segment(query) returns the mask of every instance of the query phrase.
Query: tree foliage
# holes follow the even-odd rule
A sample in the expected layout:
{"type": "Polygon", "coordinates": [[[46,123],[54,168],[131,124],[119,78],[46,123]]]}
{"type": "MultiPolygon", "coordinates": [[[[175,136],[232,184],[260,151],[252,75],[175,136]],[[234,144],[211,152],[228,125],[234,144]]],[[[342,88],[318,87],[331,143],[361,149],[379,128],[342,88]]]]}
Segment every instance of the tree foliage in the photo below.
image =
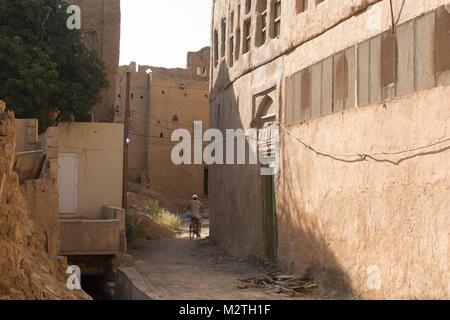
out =
{"type": "Polygon", "coordinates": [[[49,116],[49,112],[57,110],[60,112],[60,120],[67,121],[86,116],[100,99],[100,91],[107,86],[107,78],[104,65],[94,52],[89,52],[83,43],[81,33],[77,30],[69,30],[66,25],[68,17],[67,10],[68,4],[62,0],[0,0],[0,99],[5,100],[10,108],[14,111],[19,118],[39,118],[41,131],[54,122],[49,116]]]}

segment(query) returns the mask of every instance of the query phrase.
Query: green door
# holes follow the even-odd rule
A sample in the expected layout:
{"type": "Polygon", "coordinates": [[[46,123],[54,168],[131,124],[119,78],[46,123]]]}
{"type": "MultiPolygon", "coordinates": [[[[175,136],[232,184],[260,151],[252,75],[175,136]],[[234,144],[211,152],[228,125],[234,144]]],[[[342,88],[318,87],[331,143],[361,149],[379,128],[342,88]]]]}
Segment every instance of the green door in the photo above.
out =
{"type": "Polygon", "coordinates": [[[275,262],[277,261],[278,238],[277,225],[276,202],[275,196],[274,181],[274,176],[262,176],[262,197],[263,231],[265,254],[268,259],[275,262]]]}

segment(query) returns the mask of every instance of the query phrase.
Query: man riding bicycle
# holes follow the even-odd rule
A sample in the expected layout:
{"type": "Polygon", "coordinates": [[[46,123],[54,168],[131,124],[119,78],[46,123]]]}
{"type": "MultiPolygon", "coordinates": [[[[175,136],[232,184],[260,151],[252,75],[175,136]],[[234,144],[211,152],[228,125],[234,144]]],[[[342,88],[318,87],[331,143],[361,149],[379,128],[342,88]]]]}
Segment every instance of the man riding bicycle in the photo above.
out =
{"type": "Polygon", "coordinates": [[[202,202],[198,200],[198,196],[194,195],[190,201],[188,203],[185,208],[185,210],[189,210],[192,214],[192,218],[191,219],[193,223],[197,226],[197,237],[201,237],[201,221],[202,215],[201,217],[201,212],[204,208],[202,202]]]}

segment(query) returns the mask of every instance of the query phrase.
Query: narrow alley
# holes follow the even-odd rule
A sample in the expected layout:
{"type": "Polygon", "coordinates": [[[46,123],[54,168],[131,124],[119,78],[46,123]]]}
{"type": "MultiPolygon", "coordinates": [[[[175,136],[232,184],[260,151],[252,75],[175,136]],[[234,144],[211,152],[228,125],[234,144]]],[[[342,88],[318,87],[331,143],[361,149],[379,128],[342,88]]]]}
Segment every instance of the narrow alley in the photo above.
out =
{"type": "MultiPolygon", "coordinates": [[[[268,300],[293,299],[317,299],[326,297],[317,294],[313,291],[293,297],[283,292],[277,293],[274,288],[254,288],[241,281],[269,274],[276,271],[276,267],[271,263],[264,263],[254,258],[237,258],[228,254],[217,245],[212,244],[208,239],[190,240],[186,231],[182,234],[178,235],[176,239],[166,240],[141,240],[137,245],[138,249],[129,251],[135,261],[134,267],[139,273],[147,293],[152,299],[163,300],[268,300]]],[[[207,227],[203,231],[203,236],[207,237],[209,231],[207,227]]]]}
{"type": "Polygon", "coordinates": [[[134,301],[145,300],[179,302],[224,300],[273,302],[277,304],[362,300],[450,300],[450,0],[16,0],[0,0],[0,300],[79,300],[134,301]]]}

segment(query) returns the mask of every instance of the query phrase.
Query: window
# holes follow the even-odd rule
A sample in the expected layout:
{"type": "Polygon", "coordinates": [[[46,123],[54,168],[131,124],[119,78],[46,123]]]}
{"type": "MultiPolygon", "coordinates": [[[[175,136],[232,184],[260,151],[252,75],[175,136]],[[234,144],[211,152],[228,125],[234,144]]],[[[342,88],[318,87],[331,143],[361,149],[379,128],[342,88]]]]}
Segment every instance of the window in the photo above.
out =
{"type": "Polygon", "coordinates": [[[234,17],[234,12],[233,10],[230,14],[229,29],[229,34],[230,34],[229,38],[228,59],[229,66],[232,67],[234,63],[234,50],[235,46],[234,29],[234,21],[235,15],[234,17]]]}
{"type": "Polygon", "coordinates": [[[432,88],[438,85],[450,85],[450,12],[442,7],[396,26],[395,32],[388,30],[374,37],[327,58],[287,78],[285,88],[286,105],[284,120],[286,124],[302,123],[310,119],[336,112],[356,105],[356,93],[359,106],[375,104],[385,100],[407,95],[413,92],[432,88]]]}
{"type": "Polygon", "coordinates": [[[313,88],[311,91],[311,118],[313,119],[321,116],[322,96],[322,62],[316,64],[311,67],[311,87],[313,88]]]}
{"type": "Polygon", "coordinates": [[[221,124],[221,106],[219,103],[217,107],[216,120],[216,126],[217,128],[221,128],[222,127],[221,124]]]}
{"type": "Polygon", "coordinates": [[[205,195],[208,195],[209,176],[209,173],[208,168],[205,168],[204,171],[204,180],[203,178],[204,182],[204,191],[203,191],[205,195]]]}
{"type": "Polygon", "coordinates": [[[303,123],[312,119],[338,112],[345,108],[354,107],[356,102],[355,95],[355,63],[356,47],[353,46],[333,56],[327,58],[291,76],[286,79],[286,101],[285,124],[303,123]]]}
{"type": "Polygon", "coordinates": [[[229,33],[232,34],[234,33],[234,21],[235,15],[234,17],[234,12],[233,10],[230,14],[229,27],[229,33]]]}
{"type": "Polygon", "coordinates": [[[415,71],[414,67],[415,59],[415,43],[416,39],[414,35],[414,21],[410,21],[399,26],[396,31],[397,60],[396,67],[397,72],[396,87],[396,96],[402,96],[414,92],[415,88],[415,71]]]}
{"type": "Polygon", "coordinates": [[[435,13],[431,12],[418,18],[415,23],[415,48],[414,52],[415,58],[415,77],[414,82],[415,86],[415,90],[425,90],[433,88],[436,84],[435,67],[435,50],[423,49],[424,48],[435,48],[435,13]]]}
{"type": "Polygon", "coordinates": [[[438,9],[436,13],[436,69],[435,71],[437,76],[446,71],[450,71],[450,14],[445,6],[438,9]]]}
{"type": "Polygon", "coordinates": [[[347,58],[344,52],[335,56],[335,77],[334,81],[335,85],[335,107],[336,111],[342,110],[345,106],[345,102],[349,95],[349,66],[347,58]]]}
{"type": "Polygon", "coordinates": [[[177,115],[174,115],[172,119],[173,122],[179,122],[179,119],[177,115]]]}
{"type": "Polygon", "coordinates": [[[213,39],[214,45],[214,66],[217,67],[218,65],[219,60],[218,43],[218,33],[216,29],[214,32],[214,41],[213,39]]]}
{"type": "Polygon", "coordinates": [[[230,67],[233,67],[234,63],[234,37],[232,34],[229,39],[229,51],[228,62],[230,67]]]}
{"type": "Polygon", "coordinates": [[[305,12],[307,9],[307,4],[308,0],[296,0],[296,13],[299,14],[305,12]]]}
{"type": "Polygon", "coordinates": [[[235,61],[239,60],[240,52],[241,37],[241,33],[240,29],[237,29],[236,32],[235,46],[234,53],[235,57],[235,61]]]}
{"type": "Polygon", "coordinates": [[[397,50],[396,37],[395,33],[389,30],[382,34],[381,41],[381,80],[382,98],[383,100],[395,97],[395,88],[397,77],[397,50]]]}
{"type": "Polygon", "coordinates": [[[294,93],[293,86],[294,80],[293,82],[294,75],[286,78],[285,87],[285,106],[284,119],[284,123],[288,125],[294,123],[293,106],[294,108],[293,97],[294,93]]]}
{"type": "Polygon", "coordinates": [[[245,14],[249,14],[251,10],[251,0],[246,0],[245,5],[245,14]]]}
{"type": "Polygon", "coordinates": [[[300,105],[300,122],[304,122],[310,120],[311,116],[311,88],[312,90],[311,83],[311,68],[307,68],[301,72],[301,86],[300,90],[301,94],[300,105]]]}
{"type": "Polygon", "coordinates": [[[241,44],[241,6],[239,3],[237,11],[237,26],[235,36],[235,54],[234,52],[235,57],[235,61],[239,60],[241,44]]]}
{"type": "Polygon", "coordinates": [[[197,66],[196,72],[198,76],[205,76],[206,74],[206,67],[200,67],[202,66],[198,67],[197,66]]]}
{"type": "Polygon", "coordinates": [[[97,45],[96,40],[97,36],[95,31],[82,31],[81,33],[81,37],[82,41],[86,47],[90,52],[95,52],[97,49],[97,45]]]}
{"type": "Polygon", "coordinates": [[[250,18],[244,21],[244,29],[243,48],[243,53],[247,53],[250,49],[251,43],[251,20],[250,18]]]}
{"type": "Polygon", "coordinates": [[[358,97],[359,105],[367,105],[379,102],[381,101],[381,82],[380,78],[381,74],[380,68],[381,62],[381,36],[377,36],[358,45],[358,97]]]}
{"type": "Polygon", "coordinates": [[[226,37],[226,23],[225,19],[222,19],[221,22],[221,49],[220,47],[221,53],[221,58],[225,57],[225,53],[226,47],[225,49],[226,37]]]}
{"type": "Polygon", "coordinates": [[[259,0],[257,4],[257,27],[256,36],[255,38],[256,46],[261,46],[266,42],[267,38],[267,29],[268,23],[267,25],[268,11],[267,0],[259,0]]]}
{"type": "Polygon", "coordinates": [[[281,32],[281,0],[274,0],[273,5],[273,10],[272,14],[273,18],[273,25],[272,38],[275,38],[279,36],[281,32]]]}

